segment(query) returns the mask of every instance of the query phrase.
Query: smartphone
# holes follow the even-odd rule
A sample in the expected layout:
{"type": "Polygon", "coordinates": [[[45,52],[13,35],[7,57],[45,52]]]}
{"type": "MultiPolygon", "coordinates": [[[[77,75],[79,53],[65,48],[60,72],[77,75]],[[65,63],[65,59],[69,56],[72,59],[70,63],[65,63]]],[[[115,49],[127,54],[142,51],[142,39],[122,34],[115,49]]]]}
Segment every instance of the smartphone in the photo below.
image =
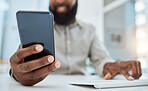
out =
{"type": "Polygon", "coordinates": [[[50,12],[34,11],[19,11],[16,13],[18,28],[20,37],[22,48],[24,48],[35,44],[39,44],[43,45],[44,48],[42,52],[35,54],[29,56],[24,59],[25,62],[36,59],[49,55],[51,55],[55,58],[54,40],[54,31],[53,22],[54,18],[52,13],[50,12]]]}

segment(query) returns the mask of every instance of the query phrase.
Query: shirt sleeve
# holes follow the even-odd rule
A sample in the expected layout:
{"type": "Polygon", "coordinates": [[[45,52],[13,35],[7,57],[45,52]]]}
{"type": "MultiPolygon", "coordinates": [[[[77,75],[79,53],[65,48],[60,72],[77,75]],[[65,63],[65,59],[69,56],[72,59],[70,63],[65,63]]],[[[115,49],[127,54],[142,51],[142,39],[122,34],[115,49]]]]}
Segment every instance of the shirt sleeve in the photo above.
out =
{"type": "Polygon", "coordinates": [[[89,56],[90,54],[90,59],[92,62],[93,66],[95,69],[98,75],[103,76],[102,72],[103,72],[104,65],[109,62],[115,62],[115,60],[113,60],[110,56],[103,43],[99,40],[99,36],[97,34],[95,30],[93,33],[93,36],[90,49],[90,53],[89,56]]]}

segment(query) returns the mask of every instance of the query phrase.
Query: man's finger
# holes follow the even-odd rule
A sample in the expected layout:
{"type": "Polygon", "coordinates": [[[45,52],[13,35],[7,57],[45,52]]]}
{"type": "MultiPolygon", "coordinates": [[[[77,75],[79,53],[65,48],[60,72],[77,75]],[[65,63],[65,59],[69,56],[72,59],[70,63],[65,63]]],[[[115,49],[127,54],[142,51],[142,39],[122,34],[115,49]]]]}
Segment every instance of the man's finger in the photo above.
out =
{"type": "Polygon", "coordinates": [[[20,64],[18,68],[19,68],[18,71],[22,73],[25,73],[30,72],[37,69],[41,68],[50,64],[54,61],[54,57],[50,55],[48,56],[46,56],[39,59],[37,59],[30,61],[20,64]]]}
{"type": "Polygon", "coordinates": [[[134,60],[134,62],[132,62],[132,77],[135,79],[137,79],[138,73],[138,69],[137,64],[134,60]]]}
{"type": "Polygon", "coordinates": [[[112,76],[110,72],[108,73],[104,76],[105,81],[106,80],[108,80],[112,78],[112,76]]]}
{"type": "Polygon", "coordinates": [[[133,80],[135,79],[131,76],[130,75],[126,69],[122,67],[119,67],[117,70],[128,80],[133,80]]]}
{"type": "Polygon", "coordinates": [[[24,77],[26,77],[28,80],[28,78],[31,79],[37,79],[43,77],[47,75],[53,71],[59,68],[60,66],[60,62],[58,61],[56,61],[50,65],[44,67],[37,70],[33,71],[29,73],[26,73],[24,77]]]}
{"type": "Polygon", "coordinates": [[[20,63],[20,61],[29,56],[33,54],[35,54],[41,52],[43,50],[43,46],[39,44],[35,44],[37,45],[33,45],[19,50],[12,56],[12,60],[17,63],[20,63]]]}
{"type": "Polygon", "coordinates": [[[139,72],[139,79],[142,75],[142,68],[141,70],[142,66],[141,68],[141,64],[142,63],[138,62],[139,72]]]}
{"type": "Polygon", "coordinates": [[[22,47],[20,43],[18,50],[19,49],[23,48],[22,47]]]}
{"type": "Polygon", "coordinates": [[[111,79],[111,76],[110,72],[106,66],[105,65],[103,72],[104,79],[107,80],[111,79]]]}
{"type": "Polygon", "coordinates": [[[107,80],[111,79],[117,75],[120,74],[118,71],[114,70],[114,64],[110,64],[112,65],[107,65],[109,66],[106,65],[103,71],[104,79],[107,80]]]}
{"type": "Polygon", "coordinates": [[[136,61],[137,65],[138,73],[138,75],[136,79],[139,79],[142,75],[141,63],[138,61],[136,61]]]}
{"type": "Polygon", "coordinates": [[[22,44],[20,44],[17,50],[17,51],[22,48],[21,45],[22,44]]]}

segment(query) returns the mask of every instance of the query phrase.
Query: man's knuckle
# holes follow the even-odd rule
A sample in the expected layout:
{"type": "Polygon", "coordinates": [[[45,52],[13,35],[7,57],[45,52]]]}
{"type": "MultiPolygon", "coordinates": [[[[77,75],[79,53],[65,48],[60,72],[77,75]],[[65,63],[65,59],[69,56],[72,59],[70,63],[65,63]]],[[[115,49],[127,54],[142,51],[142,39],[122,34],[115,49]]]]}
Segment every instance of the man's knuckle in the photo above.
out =
{"type": "Polygon", "coordinates": [[[32,45],[30,48],[30,50],[35,51],[36,51],[35,46],[36,48],[36,45],[32,45]]]}
{"type": "Polygon", "coordinates": [[[42,58],[40,62],[39,62],[41,66],[44,66],[46,63],[46,59],[44,58],[42,58]]]}
{"type": "Polygon", "coordinates": [[[36,52],[35,47],[31,47],[27,49],[27,51],[30,55],[31,54],[37,53],[37,50],[36,52]]]}
{"type": "Polygon", "coordinates": [[[48,71],[52,71],[53,69],[53,67],[49,66],[48,69],[48,71]]]}
{"type": "Polygon", "coordinates": [[[22,66],[22,69],[27,72],[30,71],[30,65],[26,64],[27,65],[22,66]]]}
{"type": "Polygon", "coordinates": [[[13,56],[11,56],[10,61],[10,63],[13,63],[13,56]]]}
{"type": "Polygon", "coordinates": [[[120,71],[125,71],[125,67],[120,66],[120,70],[119,68],[120,71]]]}
{"type": "Polygon", "coordinates": [[[137,64],[135,60],[133,63],[132,61],[132,65],[133,67],[137,66],[137,64]]]}
{"type": "Polygon", "coordinates": [[[21,58],[22,54],[21,50],[20,50],[16,52],[16,58],[19,59],[21,58]]]}
{"type": "Polygon", "coordinates": [[[19,69],[22,73],[22,70],[24,70],[24,68],[22,64],[21,64],[19,65],[18,66],[18,71],[19,69]]]}

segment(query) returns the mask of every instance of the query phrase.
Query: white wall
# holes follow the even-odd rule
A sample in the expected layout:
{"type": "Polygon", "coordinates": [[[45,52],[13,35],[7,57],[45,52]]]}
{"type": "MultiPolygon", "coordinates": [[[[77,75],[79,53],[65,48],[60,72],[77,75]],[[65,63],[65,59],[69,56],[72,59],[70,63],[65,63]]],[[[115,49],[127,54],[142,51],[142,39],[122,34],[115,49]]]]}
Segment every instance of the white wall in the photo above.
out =
{"type": "Polygon", "coordinates": [[[4,20],[4,15],[6,11],[8,8],[8,6],[5,0],[1,0],[0,3],[0,60],[1,58],[2,53],[1,55],[2,49],[1,50],[2,46],[2,38],[3,34],[2,36],[3,32],[4,20]]]}
{"type": "Polygon", "coordinates": [[[98,36],[99,36],[101,41],[104,41],[104,34],[103,29],[104,31],[104,25],[103,20],[104,22],[103,7],[103,0],[78,0],[79,2],[79,4],[77,16],[78,19],[83,21],[86,22],[87,22],[94,25],[98,31],[98,36]]]}
{"type": "MultiPolygon", "coordinates": [[[[146,27],[148,31],[148,0],[144,0],[145,3],[145,14],[146,14],[146,27]]],[[[147,54],[147,63],[148,63],[148,54],[147,54]]],[[[148,67],[147,67],[147,73],[148,73],[148,67]]],[[[148,33],[148,32],[147,32],[148,33]]],[[[148,65],[148,64],[147,65],[148,65]]]]}
{"type": "Polygon", "coordinates": [[[0,60],[1,58],[1,53],[2,41],[2,37],[3,29],[2,31],[3,25],[3,17],[4,15],[3,10],[0,10],[0,21],[1,19],[0,24],[0,60]]]}

